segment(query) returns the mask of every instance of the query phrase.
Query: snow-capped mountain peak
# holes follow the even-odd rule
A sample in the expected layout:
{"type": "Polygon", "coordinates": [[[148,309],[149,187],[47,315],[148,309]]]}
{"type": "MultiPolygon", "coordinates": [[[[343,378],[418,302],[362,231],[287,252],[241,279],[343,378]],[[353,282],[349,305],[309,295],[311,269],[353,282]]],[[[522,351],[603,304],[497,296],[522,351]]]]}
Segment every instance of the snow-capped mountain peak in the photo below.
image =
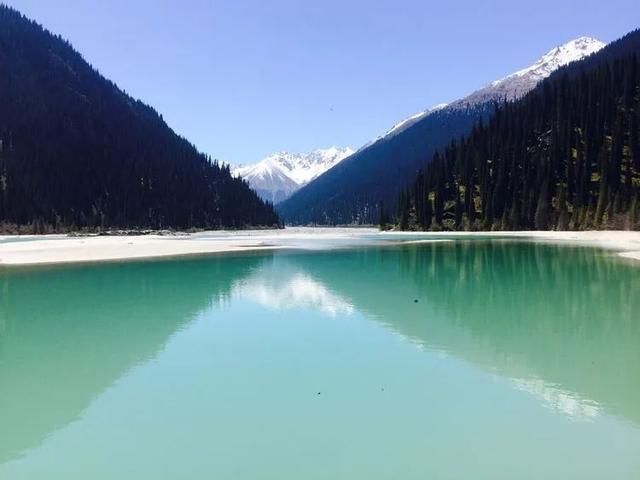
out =
{"type": "Polygon", "coordinates": [[[568,42],[549,51],[530,66],[515,72],[506,77],[492,82],[487,88],[495,88],[505,84],[511,87],[506,90],[507,95],[507,100],[517,98],[522,95],[535,86],[536,83],[547,77],[554,71],[563,66],[586,57],[596,52],[605,46],[606,44],[594,38],[583,36],[568,42]],[[531,88],[519,88],[518,79],[525,79],[526,87],[532,84],[531,88]]]}
{"type": "Polygon", "coordinates": [[[307,153],[277,152],[269,155],[260,161],[254,164],[235,168],[232,173],[245,179],[256,191],[262,198],[277,203],[287,198],[298,189],[310,182],[354,152],[350,147],[334,147],[324,149],[317,149],[307,153]]]}
{"type": "Polygon", "coordinates": [[[461,99],[448,104],[440,104],[413,115],[397,123],[383,135],[364,145],[361,150],[381,140],[395,136],[436,111],[447,109],[458,109],[470,107],[488,102],[504,100],[514,100],[521,97],[534,88],[537,83],[547,77],[555,70],[574,61],[582,59],[603,48],[606,44],[595,38],[583,36],[570,41],[551,50],[541,57],[534,63],[528,67],[517,71],[503,78],[499,79],[461,99]]]}

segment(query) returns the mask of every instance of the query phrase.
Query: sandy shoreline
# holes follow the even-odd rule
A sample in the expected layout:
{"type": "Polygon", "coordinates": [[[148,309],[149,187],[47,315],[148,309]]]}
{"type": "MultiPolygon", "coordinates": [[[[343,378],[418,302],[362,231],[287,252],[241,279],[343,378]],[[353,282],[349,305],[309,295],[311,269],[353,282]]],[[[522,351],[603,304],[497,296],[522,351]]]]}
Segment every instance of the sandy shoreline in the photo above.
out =
{"type": "Polygon", "coordinates": [[[622,257],[640,260],[640,232],[615,231],[563,232],[453,232],[441,233],[419,232],[379,232],[375,229],[351,228],[289,228],[277,231],[241,231],[205,232],[184,236],[161,236],[157,235],[69,237],[61,235],[11,237],[0,235],[0,266],[19,266],[129,260],[275,249],[325,249],[396,242],[414,243],[418,242],[482,238],[517,238],[571,245],[584,245],[614,250],[622,257]]]}

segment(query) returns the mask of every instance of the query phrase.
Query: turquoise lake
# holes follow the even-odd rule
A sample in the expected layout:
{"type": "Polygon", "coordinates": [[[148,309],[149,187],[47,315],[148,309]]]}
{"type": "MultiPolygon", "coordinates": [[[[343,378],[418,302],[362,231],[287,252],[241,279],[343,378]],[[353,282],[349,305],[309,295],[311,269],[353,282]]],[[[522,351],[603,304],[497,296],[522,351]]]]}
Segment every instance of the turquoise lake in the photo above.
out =
{"type": "Polygon", "coordinates": [[[603,250],[513,241],[481,240],[397,246],[372,246],[324,251],[290,251],[139,262],[0,270],[0,480],[168,479],[296,480],[301,479],[487,479],[640,480],[640,267],[603,250]]]}

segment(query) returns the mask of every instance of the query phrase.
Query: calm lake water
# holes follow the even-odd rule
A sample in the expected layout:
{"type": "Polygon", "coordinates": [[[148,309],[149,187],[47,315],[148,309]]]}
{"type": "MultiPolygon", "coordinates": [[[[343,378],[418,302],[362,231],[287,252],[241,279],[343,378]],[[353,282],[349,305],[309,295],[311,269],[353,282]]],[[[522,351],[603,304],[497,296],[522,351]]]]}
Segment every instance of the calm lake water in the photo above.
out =
{"type": "Polygon", "coordinates": [[[0,271],[0,480],[159,479],[353,479],[599,479],[640,479],[640,269],[599,250],[502,241],[475,241],[298,253],[277,253],[197,259],[0,271]]]}

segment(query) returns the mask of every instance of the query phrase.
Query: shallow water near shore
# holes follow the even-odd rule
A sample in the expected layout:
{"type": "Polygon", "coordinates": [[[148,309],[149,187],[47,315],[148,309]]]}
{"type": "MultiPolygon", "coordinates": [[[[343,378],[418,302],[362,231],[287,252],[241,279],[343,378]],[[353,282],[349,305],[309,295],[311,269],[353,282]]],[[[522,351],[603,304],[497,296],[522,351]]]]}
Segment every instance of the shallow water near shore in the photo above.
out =
{"type": "Polygon", "coordinates": [[[0,271],[0,479],[275,479],[541,479],[639,479],[640,468],[640,270],[607,251],[515,241],[456,241],[425,244],[298,252],[279,251],[203,258],[0,271]]]}

